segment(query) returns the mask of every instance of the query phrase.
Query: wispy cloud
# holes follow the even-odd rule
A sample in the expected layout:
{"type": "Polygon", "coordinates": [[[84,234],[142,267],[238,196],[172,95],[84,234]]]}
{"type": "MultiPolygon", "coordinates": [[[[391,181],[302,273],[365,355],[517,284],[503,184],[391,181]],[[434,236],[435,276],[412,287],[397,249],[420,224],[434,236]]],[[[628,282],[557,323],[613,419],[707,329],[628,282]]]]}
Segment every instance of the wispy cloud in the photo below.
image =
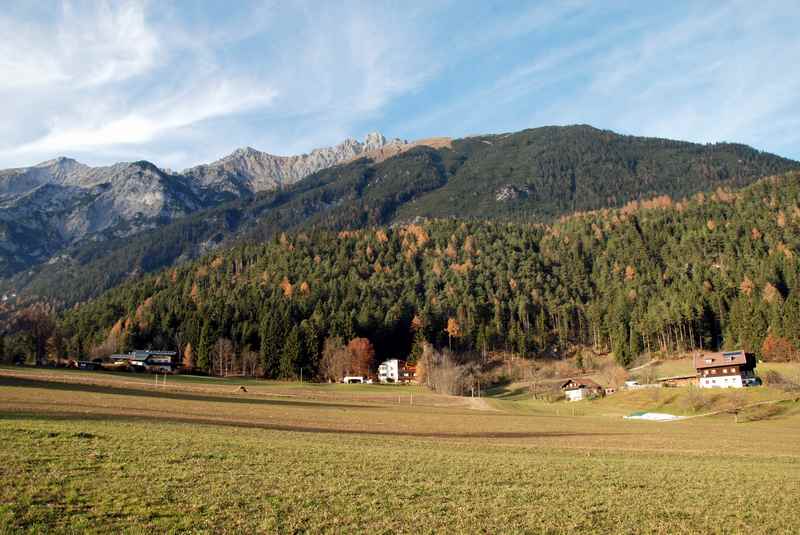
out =
{"type": "Polygon", "coordinates": [[[501,71],[429,113],[409,118],[402,124],[413,131],[432,129],[436,124],[448,124],[460,134],[493,131],[506,131],[546,124],[586,123],[627,133],[685,139],[702,142],[739,141],[799,159],[797,124],[800,106],[800,72],[795,65],[800,53],[800,36],[795,29],[800,21],[800,5],[788,2],[765,2],[756,9],[748,2],[717,2],[709,4],[675,3],[665,10],[640,9],[620,3],[612,7],[580,6],[543,30],[548,39],[529,39],[530,48],[521,52],[501,71]]]}
{"type": "Polygon", "coordinates": [[[76,89],[126,80],[146,73],[155,66],[161,45],[157,35],[145,20],[144,6],[134,2],[118,2],[116,3],[98,3],[90,16],[68,3],[62,4],[58,14],[60,21],[56,26],[37,20],[20,21],[0,14],[0,33],[6,37],[0,41],[0,69],[3,73],[0,83],[0,89],[48,87],[57,84],[76,89]]]}
{"type": "Polygon", "coordinates": [[[367,5],[306,4],[282,5],[258,3],[226,11],[221,21],[206,13],[197,20],[169,7],[162,13],[156,4],[133,2],[64,5],[54,20],[42,21],[28,13],[27,23],[11,16],[0,19],[0,29],[14,30],[15,39],[3,41],[0,56],[9,75],[0,85],[0,95],[13,98],[17,106],[0,111],[0,158],[0,166],[23,164],[65,153],[84,157],[93,163],[106,163],[121,155],[158,160],[160,164],[180,167],[213,159],[243,143],[273,150],[292,149],[311,143],[331,143],[352,132],[355,123],[377,115],[392,99],[415,89],[433,72],[430,62],[420,60],[420,40],[398,47],[414,30],[408,23],[399,23],[398,11],[367,5]],[[176,149],[180,141],[192,143],[190,148],[176,149]]]}
{"type": "Polygon", "coordinates": [[[59,153],[66,150],[87,150],[126,144],[142,144],[157,140],[158,136],[175,129],[186,127],[211,118],[241,112],[269,104],[275,96],[275,91],[248,80],[207,80],[198,91],[187,90],[166,96],[154,102],[120,116],[107,104],[96,106],[90,118],[84,118],[82,124],[74,125],[74,116],[55,122],[47,135],[15,150],[24,153],[59,153]]]}
{"type": "Polygon", "coordinates": [[[0,167],[28,164],[66,153],[97,165],[123,159],[150,159],[161,165],[181,168],[217,158],[239,146],[249,145],[281,154],[300,152],[373,130],[408,138],[516,130],[546,124],[587,123],[628,133],[704,141],[733,140],[800,159],[800,73],[795,64],[800,54],[800,7],[794,2],[764,1],[756,9],[751,2],[676,2],[658,6],[642,3],[597,4],[580,0],[535,3],[435,1],[406,4],[352,0],[334,2],[254,0],[231,4],[175,4],[141,0],[63,2],[58,9],[33,3],[12,3],[0,13],[0,101],[0,167]]]}

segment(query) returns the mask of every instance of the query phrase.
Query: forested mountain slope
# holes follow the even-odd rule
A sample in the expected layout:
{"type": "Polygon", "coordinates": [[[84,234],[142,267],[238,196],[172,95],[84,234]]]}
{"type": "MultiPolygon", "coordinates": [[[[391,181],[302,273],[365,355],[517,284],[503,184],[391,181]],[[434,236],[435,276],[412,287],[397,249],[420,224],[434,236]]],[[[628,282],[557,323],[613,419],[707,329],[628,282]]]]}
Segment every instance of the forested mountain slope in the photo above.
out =
{"type": "Polygon", "coordinates": [[[2,284],[3,289],[68,304],[90,298],[130,277],[197,257],[222,244],[263,241],[280,232],[314,228],[338,230],[410,221],[418,217],[458,217],[536,222],[546,222],[573,211],[618,206],[630,201],[665,194],[678,198],[721,186],[734,187],[751,183],[759,177],[800,167],[796,162],[734,144],[701,145],[660,139],[623,136],[586,126],[539,128],[511,134],[466,138],[438,148],[421,146],[379,162],[363,159],[317,172],[289,187],[198,212],[160,228],[120,240],[86,244],[69,250],[62,258],[2,284]]]}
{"type": "Polygon", "coordinates": [[[800,347],[800,172],[762,180],[741,190],[722,189],[677,202],[665,196],[615,209],[580,213],[549,225],[452,219],[340,232],[321,230],[280,235],[263,244],[240,246],[127,283],[66,313],[57,335],[70,355],[86,355],[95,347],[117,350],[143,346],[172,347],[177,342],[202,369],[210,366],[213,345],[220,339],[230,340],[238,357],[249,349],[260,353],[263,370],[270,377],[292,377],[299,369],[316,370],[325,338],[369,337],[381,357],[409,355],[425,341],[462,351],[501,348],[526,356],[561,351],[573,343],[612,349],[623,364],[647,349],[741,347],[772,359],[795,358],[800,347]]]}

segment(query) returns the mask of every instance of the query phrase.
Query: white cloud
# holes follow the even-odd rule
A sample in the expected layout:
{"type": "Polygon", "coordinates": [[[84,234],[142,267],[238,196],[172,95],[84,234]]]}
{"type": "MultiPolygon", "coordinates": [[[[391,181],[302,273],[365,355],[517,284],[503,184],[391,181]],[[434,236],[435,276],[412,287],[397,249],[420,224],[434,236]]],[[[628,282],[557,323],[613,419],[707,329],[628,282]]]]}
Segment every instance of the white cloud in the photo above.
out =
{"type": "Polygon", "coordinates": [[[28,164],[65,154],[99,165],[121,159],[144,159],[179,168],[213,160],[244,144],[283,154],[305,151],[379,128],[386,134],[408,137],[516,130],[539,125],[584,122],[629,133],[707,141],[736,140],[797,157],[800,72],[794,64],[800,55],[796,6],[768,2],[757,11],[748,3],[678,4],[663,12],[622,4],[600,6],[582,1],[548,3],[512,8],[502,3],[429,2],[414,4],[309,1],[182,5],[146,1],[101,1],[63,4],[59,9],[23,3],[0,12],[0,122],[0,168],[28,164]]]}
{"type": "Polygon", "coordinates": [[[219,81],[207,81],[198,92],[184,92],[172,95],[142,109],[136,109],[123,116],[115,117],[104,109],[89,122],[73,127],[73,117],[54,125],[47,135],[31,143],[17,148],[16,153],[60,153],[67,150],[85,150],[125,144],[143,144],[156,140],[158,136],[171,130],[186,127],[211,118],[246,111],[253,108],[266,105],[274,98],[275,92],[267,87],[259,89],[257,84],[247,80],[223,80],[219,81]]]}
{"type": "Polygon", "coordinates": [[[221,19],[204,14],[198,21],[173,7],[132,1],[125,3],[64,4],[54,21],[32,15],[0,18],[0,26],[15,37],[0,44],[0,67],[13,74],[12,81],[0,82],[0,99],[12,99],[16,106],[0,109],[0,167],[28,164],[63,154],[80,157],[92,164],[106,164],[121,156],[150,159],[160,164],[182,167],[212,160],[244,143],[268,150],[308,150],[314,146],[336,142],[353,132],[355,124],[377,114],[396,97],[418,88],[436,69],[422,54],[424,39],[407,41],[414,32],[413,21],[401,10],[369,5],[259,3],[229,7],[221,19]]]}
{"type": "Polygon", "coordinates": [[[4,74],[0,82],[1,89],[49,86],[61,84],[74,88],[86,87],[124,80],[146,73],[153,67],[160,50],[158,35],[146,24],[143,4],[130,1],[110,3],[98,2],[90,13],[75,8],[69,3],[62,4],[57,28],[35,20],[22,22],[0,14],[0,34],[5,36],[0,43],[0,69],[4,74]]]}

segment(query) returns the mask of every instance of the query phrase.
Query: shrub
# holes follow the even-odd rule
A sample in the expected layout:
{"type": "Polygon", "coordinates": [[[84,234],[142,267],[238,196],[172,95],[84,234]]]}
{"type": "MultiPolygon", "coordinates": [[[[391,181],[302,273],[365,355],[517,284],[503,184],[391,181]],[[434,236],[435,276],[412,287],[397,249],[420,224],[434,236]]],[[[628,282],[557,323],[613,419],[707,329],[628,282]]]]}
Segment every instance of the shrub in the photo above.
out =
{"type": "Polygon", "coordinates": [[[708,407],[710,404],[710,400],[704,391],[700,388],[691,384],[687,390],[686,404],[693,412],[697,412],[708,407]]]}
{"type": "Polygon", "coordinates": [[[752,407],[743,411],[739,417],[739,421],[754,421],[765,420],[780,415],[784,409],[779,403],[771,403],[769,404],[765,404],[752,407]]]}
{"type": "Polygon", "coordinates": [[[774,370],[770,370],[760,375],[766,385],[776,388],[779,388],[788,392],[796,391],[800,390],[800,385],[797,381],[782,374],[774,370]]]}

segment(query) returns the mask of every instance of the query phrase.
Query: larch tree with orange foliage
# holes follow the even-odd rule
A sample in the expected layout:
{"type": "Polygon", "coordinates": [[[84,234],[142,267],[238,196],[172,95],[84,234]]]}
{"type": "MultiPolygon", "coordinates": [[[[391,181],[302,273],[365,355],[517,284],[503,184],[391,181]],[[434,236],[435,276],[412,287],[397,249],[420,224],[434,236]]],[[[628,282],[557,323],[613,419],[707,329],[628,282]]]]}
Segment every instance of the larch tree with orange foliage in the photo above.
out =
{"type": "Polygon", "coordinates": [[[451,351],[452,349],[452,338],[460,338],[462,335],[461,326],[456,318],[450,317],[447,322],[446,332],[448,333],[448,341],[451,351]]]}
{"type": "Polygon", "coordinates": [[[371,369],[375,355],[375,351],[373,346],[369,339],[365,338],[354,338],[348,344],[347,348],[351,358],[350,360],[349,373],[363,375],[367,375],[371,369]]]}

